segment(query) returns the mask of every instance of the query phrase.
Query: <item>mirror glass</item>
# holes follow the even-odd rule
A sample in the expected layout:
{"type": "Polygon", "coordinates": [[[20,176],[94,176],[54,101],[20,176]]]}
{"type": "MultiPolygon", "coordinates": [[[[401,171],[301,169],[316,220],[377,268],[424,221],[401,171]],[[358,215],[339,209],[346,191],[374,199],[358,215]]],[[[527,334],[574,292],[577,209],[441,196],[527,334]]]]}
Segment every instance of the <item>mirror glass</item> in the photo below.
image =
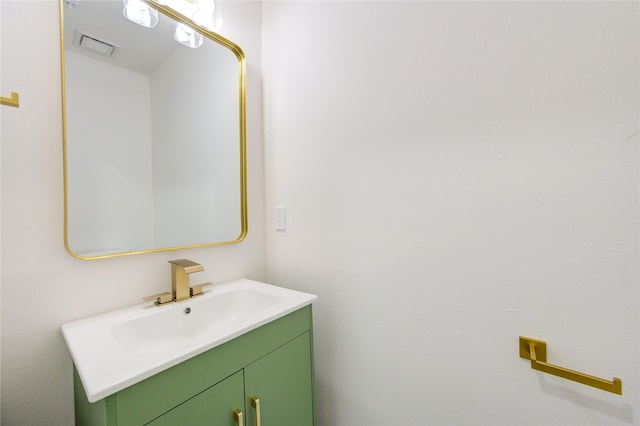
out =
{"type": "MultiPolygon", "coordinates": [[[[60,0],[63,48],[64,157],[65,171],[65,244],[70,254],[84,260],[157,251],[237,242],[242,240],[247,233],[245,159],[245,61],[241,49],[232,42],[195,24],[166,6],[134,0],[158,16],[152,29],[125,18],[123,0],[60,0]],[[178,43],[178,39],[192,45],[202,44],[194,48],[178,43]]],[[[142,13],[143,24],[154,24],[155,17],[142,13]]]]}

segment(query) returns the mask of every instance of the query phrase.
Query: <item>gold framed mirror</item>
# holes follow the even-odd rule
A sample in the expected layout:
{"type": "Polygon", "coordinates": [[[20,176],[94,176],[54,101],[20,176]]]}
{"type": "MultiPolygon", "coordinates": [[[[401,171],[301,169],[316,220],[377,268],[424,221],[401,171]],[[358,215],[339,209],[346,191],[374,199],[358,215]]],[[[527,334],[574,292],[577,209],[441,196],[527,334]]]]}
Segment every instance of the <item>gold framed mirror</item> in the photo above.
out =
{"type": "MultiPolygon", "coordinates": [[[[59,0],[61,25],[65,223],[65,245],[69,254],[81,259],[94,259],[240,242],[248,232],[246,182],[246,117],[245,94],[246,68],[244,54],[239,46],[190,19],[173,8],[151,0],[59,0]]],[[[215,3],[211,0],[171,0],[193,4],[215,3]]]]}

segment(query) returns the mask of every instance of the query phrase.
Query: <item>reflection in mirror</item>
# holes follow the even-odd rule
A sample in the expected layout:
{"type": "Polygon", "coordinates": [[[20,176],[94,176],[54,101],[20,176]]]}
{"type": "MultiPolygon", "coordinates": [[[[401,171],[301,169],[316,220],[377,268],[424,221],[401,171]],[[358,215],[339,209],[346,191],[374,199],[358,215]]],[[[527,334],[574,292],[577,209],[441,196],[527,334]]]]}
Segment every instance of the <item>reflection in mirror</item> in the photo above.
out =
{"type": "Polygon", "coordinates": [[[68,252],[79,258],[91,259],[164,250],[237,242],[242,240],[247,233],[245,162],[245,57],[237,45],[195,24],[165,6],[139,1],[61,0],[61,18],[63,29],[63,74],[65,185],[65,241],[68,252]],[[151,11],[126,10],[134,1],[151,11]]]}

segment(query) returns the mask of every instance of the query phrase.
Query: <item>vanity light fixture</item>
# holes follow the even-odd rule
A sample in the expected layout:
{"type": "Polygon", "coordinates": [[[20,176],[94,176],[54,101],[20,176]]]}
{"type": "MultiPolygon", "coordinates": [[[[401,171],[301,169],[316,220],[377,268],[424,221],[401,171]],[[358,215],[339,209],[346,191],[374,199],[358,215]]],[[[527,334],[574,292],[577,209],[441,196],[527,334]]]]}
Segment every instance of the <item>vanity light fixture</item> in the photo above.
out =
{"type": "Polygon", "coordinates": [[[141,0],[123,0],[124,6],[123,13],[126,18],[135,23],[147,28],[152,28],[156,26],[158,22],[158,13],[156,9],[151,8],[141,0]]]}
{"type": "MultiPolygon", "coordinates": [[[[222,19],[220,1],[210,0],[154,0],[161,4],[170,7],[184,16],[192,20],[198,25],[212,31],[218,30],[222,25],[222,19]]],[[[184,24],[176,24],[174,39],[178,42],[186,46],[193,48],[199,47],[203,42],[203,36],[184,24]]]]}
{"type": "Polygon", "coordinates": [[[154,0],[159,4],[168,6],[183,15],[192,20],[197,24],[213,31],[220,28],[222,24],[220,6],[220,1],[210,0],[154,0]]]}
{"type": "MultiPolygon", "coordinates": [[[[218,30],[222,25],[222,19],[220,1],[212,0],[153,0],[159,4],[172,8],[177,12],[190,19],[198,25],[212,31],[218,30]]],[[[158,11],[150,7],[143,0],[123,0],[124,6],[123,14],[128,19],[142,26],[149,28],[154,28],[158,21],[158,11]]],[[[188,26],[183,24],[178,23],[175,28],[174,39],[178,42],[190,48],[196,48],[202,45],[204,40],[203,36],[188,26]]]]}
{"type": "Polygon", "coordinates": [[[204,40],[202,35],[197,32],[191,28],[183,24],[178,23],[175,28],[174,39],[178,42],[188,47],[193,48],[197,48],[202,45],[204,40]]]}

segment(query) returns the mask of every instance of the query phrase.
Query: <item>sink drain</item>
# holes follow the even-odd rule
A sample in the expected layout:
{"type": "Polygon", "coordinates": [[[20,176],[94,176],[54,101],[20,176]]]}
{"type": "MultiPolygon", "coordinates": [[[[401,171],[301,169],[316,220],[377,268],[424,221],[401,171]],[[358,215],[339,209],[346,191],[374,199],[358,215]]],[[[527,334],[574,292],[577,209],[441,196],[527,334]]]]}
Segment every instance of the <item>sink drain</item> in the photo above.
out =
{"type": "Polygon", "coordinates": [[[191,308],[190,307],[186,307],[183,312],[186,315],[190,314],[191,310],[191,308]]]}

